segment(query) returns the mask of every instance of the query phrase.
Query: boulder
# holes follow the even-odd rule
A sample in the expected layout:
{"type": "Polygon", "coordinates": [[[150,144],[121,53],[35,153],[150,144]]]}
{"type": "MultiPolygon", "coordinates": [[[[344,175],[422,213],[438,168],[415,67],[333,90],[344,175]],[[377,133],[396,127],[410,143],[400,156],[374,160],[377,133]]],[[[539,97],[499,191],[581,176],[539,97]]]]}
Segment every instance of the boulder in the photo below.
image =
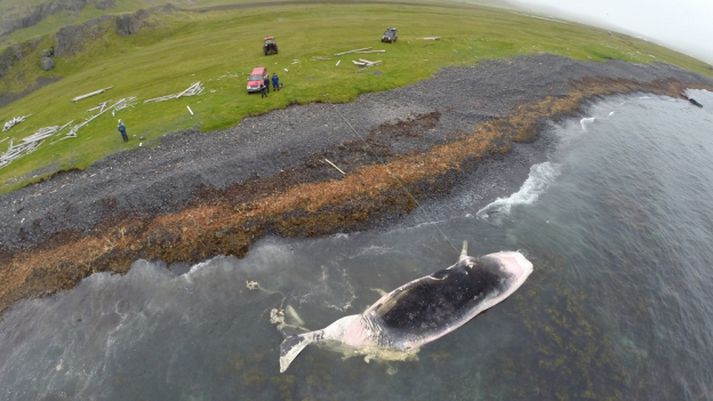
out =
{"type": "Polygon", "coordinates": [[[40,66],[43,71],[48,71],[54,68],[54,60],[50,57],[41,57],[40,60],[40,66]]]}

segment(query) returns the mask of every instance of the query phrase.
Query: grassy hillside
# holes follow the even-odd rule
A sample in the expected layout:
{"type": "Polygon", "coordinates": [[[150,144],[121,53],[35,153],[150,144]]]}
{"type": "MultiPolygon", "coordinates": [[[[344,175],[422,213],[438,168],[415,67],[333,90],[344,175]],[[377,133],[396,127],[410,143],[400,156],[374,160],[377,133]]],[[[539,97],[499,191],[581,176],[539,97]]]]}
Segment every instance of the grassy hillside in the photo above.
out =
{"type": "MultiPolygon", "coordinates": [[[[0,50],[14,43],[19,43],[34,37],[51,33],[66,25],[83,23],[88,20],[104,15],[132,12],[142,8],[150,8],[170,3],[183,8],[202,7],[233,3],[245,3],[251,0],[115,0],[110,8],[103,9],[97,8],[95,3],[90,3],[79,10],[75,10],[70,4],[75,0],[63,0],[67,9],[58,9],[53,13],[45,16],[37,23],[27,28],[15,30],[9,34],[0,36],[0,50]]],[[[13,20],[18,20],[28,16],[36,9],[42,5],[59,0],[1,0],[0,5],[0,33],[8,29],[13,20]]]]}
{"type": "MultiPolygon", "coordinates": [[[[169,14],[134,36],[120,37],[110,32],[76,57],[57,60],[56,69],[44,75],[62,78],[0,109],[0,123],[18,115],[33,114],[28,120],[0,136],[0,140],[9,135],[16,141],[42,127],[80,121],[90,115],[86,110],[104,101],[133,96],[143,99],[179,92],[200,79],[207,88],[201,96],[150,104],[138,104],[113,116],[105,114],[80,131],[77,138],[56,142],[50,137],[35,152],[0,169],[0,191],[7,192],[58,169],[83,168],[111,153],[153,143],[162,135],[182,128],[197,127],[204,131],[232,126],[244,117],[297,103],[348,101],[365,92],[390,89],[426,78],[442,67],[454,65],[472,65],[480,60],[532,53],[549,52],[582,59],[601,60],[612,58],[641,62],[664,61],[711,75],[710,67],[691,58],[649,43],[579,25],[535,19],[496,9],[465,6],[444,7],[373,4],[308,5],[304,4],[169,14]],[[259,64],[279,73],[285,85],[284,90],[265,99],[245,93],[245,80],[250,69],[259,64]],[[266,34],[276,35],[280,48],[280,55],[264,57],[261,52],[261,37],[266,34]],[[380,45],[379,38],[385,26],[397,26],[400,31],[399,41],[392,45],[380,45]],[[333,56],[336,52],[362,47],[371,47],[388,50],[385,54],[333,56]],[[123,145],[116,130],[116,117],[125,120],[133,140],[123,145]],[[380,66],[360,70],[350,62],[357,57],[384,61],[380,66]],[[112,85],[109,92],[75,103],[71,103],[71,97],[112,85]],[[441,35],[441,41],[424,41],[423,36],[441,35]],[[188,115],[187,104],[196,112],[194,116],[188,115]]],[[[6,151],[9,140],[0,145],[0,153],[6,151]]]]}
{"type": "MultiPolygon", "coordinates": [[[[112,6],[105,8],[97,7],[103,0],[1,0],[0,5],[0,51],[10,45],[55,32],[64,25],[79,24],[104,15],[114,15],[171,4],[181,9],[194,10],[227,5],[254,5],[258,4],[267,5],[274,3],[310,3],[321,2],[317,0],[155,0],[104,0],[112,6]],[[52,3],[63,3],[67,9],[57,8],[53,13],[46,15],[37,23],[26,28],[14,30],[8,34],[2,35],[15,20],[20,20],[28,16],[39,7],[52,3]],[[73,4],[81,1],[88,1],[85,7],[78,9],[73,4]]],[[[466,0],[467,3],[491,6],[507,6],[502,0],[466,0]]],[[[360,0],[332,0],[331,3],[354,3],[360,0]]],[[[409,3],[433,3],[433,0],[410,0],[409,3]]],[[[385,3],[399,3],[399,0],[376,0],[385,3]]]]}

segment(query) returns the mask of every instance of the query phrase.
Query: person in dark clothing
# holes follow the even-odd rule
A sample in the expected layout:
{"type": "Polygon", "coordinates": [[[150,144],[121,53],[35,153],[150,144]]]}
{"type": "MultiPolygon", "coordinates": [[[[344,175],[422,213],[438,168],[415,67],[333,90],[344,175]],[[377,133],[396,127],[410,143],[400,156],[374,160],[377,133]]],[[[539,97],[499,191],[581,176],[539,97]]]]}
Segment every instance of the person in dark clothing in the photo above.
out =
{"type": "Polygon", "coordinates": [[[280,84],[278,75],[275,73],[273,73],[272,78],[272,82],[273,90],[279,91],[280,89],[280,84]]]}
{"type": "Polygon", "coordinates": [[[266,88],[266,89],[269,94],[269,90],[270,82],[269,77],[267,75],[264,77],[263,84],[266,88]]]}
{"type": "Polygon", "coordinates": [[[261,83],[260,90],[261,94],[261,98],[267,97],[268,91],[268,86],[263,83],[262,85],[261,83]]]}
{"type": "Polygon", "coordinates": [[[123,140],[123,142],[128,142],[128,137],[125,124],[123,122],[120,118],[118,121],[118,130],[120,133],[123,140]]]}

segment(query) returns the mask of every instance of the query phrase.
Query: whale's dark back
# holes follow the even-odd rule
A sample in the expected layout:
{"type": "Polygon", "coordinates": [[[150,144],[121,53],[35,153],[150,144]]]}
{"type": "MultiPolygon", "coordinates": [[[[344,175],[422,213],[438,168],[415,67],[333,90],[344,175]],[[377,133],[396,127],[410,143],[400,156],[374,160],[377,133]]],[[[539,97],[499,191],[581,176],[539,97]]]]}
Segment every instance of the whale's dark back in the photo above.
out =
{"type": "Polygon", "coordinates": [[[398,290],[382,304],[373,305],[371,317],[391,336],[407,336],[411,337],[428,336],[441,332],[451,324],[459,321],[482,302],[490,295],[497,295],[506,290],[510,275],[502,270],[497,260],[490,258],[482,258],[476,259],[470,257],[460,261],[455,265],[422,278],[398,290]]]}

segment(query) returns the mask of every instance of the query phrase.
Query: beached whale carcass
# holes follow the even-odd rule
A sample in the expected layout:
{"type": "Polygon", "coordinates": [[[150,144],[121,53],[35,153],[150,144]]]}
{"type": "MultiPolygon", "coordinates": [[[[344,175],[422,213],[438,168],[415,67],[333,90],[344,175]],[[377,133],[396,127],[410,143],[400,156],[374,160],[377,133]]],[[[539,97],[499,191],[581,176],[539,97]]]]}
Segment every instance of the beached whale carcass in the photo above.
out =
{"type": "Polygon", "coordinates": [[[502,301],[520,287],[531,273],[534,266],[519,252],[498,252],[479,257],[467,257],[467,244],[465,243],[458,262],[452,266],[405,284],[383,296],[362,314],[346,316],[334,322],[325,328],[285,338],[280,347],[280,371],[284,372],[299,353],[308,345],[312,343],[342,352],[347,356],[364,355],[366,359],[395,360],[404,360],[416,355],[420,347],[455,330],[480,313],[502,301]]]}

